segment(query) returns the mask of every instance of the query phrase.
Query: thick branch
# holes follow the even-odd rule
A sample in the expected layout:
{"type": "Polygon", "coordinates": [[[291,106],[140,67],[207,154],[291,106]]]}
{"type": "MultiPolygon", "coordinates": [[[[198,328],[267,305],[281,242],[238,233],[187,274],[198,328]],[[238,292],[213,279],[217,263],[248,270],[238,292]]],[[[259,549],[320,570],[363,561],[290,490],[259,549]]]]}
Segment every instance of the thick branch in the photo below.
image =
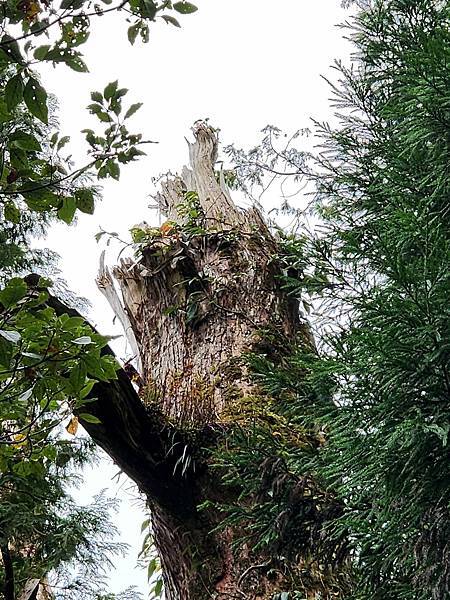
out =
{"type": "MultiPolygon", "coordinates": [[[[179,431],[167,423],[160,414],[145,408],[128,376],[123,369],[119,369],[116,380],[105,382],[99,382],[92,388],[91,397],[97,399],[89,404],[89,412],[100,420],[100,424],[92,424],[80,418],[81,423],[96,443],[108,453],[116,463],[138,486],[143,493],[176,516],[187,518],[195,513],[197,503],[193,496],[193,485],[186,475],[182,476],[177,466],[177,462],[188,444],[179,431]]],[[[67,307],[56,297],[50,296],[47,303],[58,315],[81,316],[75,309],[67,307]]],[[[109,346],[105,346],[102,352],[114,355],[109,346]]]]}
{"type": "Polygon", "coordinates": [[[174,514],[185,518],[194,513],[196,504],[194,499],[192,482],[178,475],[176,464],[186,445],[178,431],[164,423],[158,414],[151,415],[145,408],[125,372],[120,368],[117,380],[97,383],[91,393],[98,399],[89,405],[89,411],[100,420],[100,425],[79,420],[96,443],[102,447],[128,476],[133,479],[141,490],[160,505],[174,514]]]}

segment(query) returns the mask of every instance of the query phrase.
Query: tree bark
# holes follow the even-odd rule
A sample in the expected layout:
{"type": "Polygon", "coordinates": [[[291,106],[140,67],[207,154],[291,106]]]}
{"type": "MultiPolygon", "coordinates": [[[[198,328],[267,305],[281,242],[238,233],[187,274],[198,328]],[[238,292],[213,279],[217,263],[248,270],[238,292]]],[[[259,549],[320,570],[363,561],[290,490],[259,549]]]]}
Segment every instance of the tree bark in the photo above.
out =
{"type": "MultiPolygon", "coordinates": [[[[296,552],[282,563],[248,544],[233,544],[244,532],[245,524],[220,528],[223,517],[213,503],[246,504],[238,488],[225,485],[203,451],[225,442],[246,402],[261,406],[270,401],[253,380],[243,357],[249,352],[271,353],[274,337],[287,344],[301,342],[314,352],[314,343],[307,324],[300,317],[298,302],[283,291],[279,279],[282,271],[273,258],[279,245],[256,208],[240,211],[232,201],[222,175],[214,171],[217,149],[217,133],[205,123],[197,123],[194,129],[195,142],[189,145],[190,169],[184,168],[181,177],[166,180],[155,200],[169,220],[158,229],[138,225],[141,242],[139,261],[124,261],[112,271],[120,289],[119,296],[110,273],[103,268],[99,277],[99,285],[126,329],[132,331],[132,347],[136,348],[136,366],[141,378],[138,392],[123,369],[115,382],[98,382],[92,393],[98,399],[89,407],[101,422],[82,424],[148,497],[156,545],[161,557],[167,600],[245,599],[250,600],[270,600],[280,593],[300,588],[309,599],[342,598],[338,584],[333,584],[334,565],[318,566],[315,557],[296,552]],[[206,502],[210,503],[202,511],[197,508],[206,502]]],[[[314,483],[302,478],[292,482],[292,497],[308,494],[314,483]]],[[[269,458],[270,467],[275,473],[277,463],[269,458]]]]}
{"type": "Polygon", "coordinates": [[[3,593],[5,600],[15,600],[14,568],[13,563],[11,556],[8,539],[0,544],[0,550],[3,566],[4,572],[3,593]]]}

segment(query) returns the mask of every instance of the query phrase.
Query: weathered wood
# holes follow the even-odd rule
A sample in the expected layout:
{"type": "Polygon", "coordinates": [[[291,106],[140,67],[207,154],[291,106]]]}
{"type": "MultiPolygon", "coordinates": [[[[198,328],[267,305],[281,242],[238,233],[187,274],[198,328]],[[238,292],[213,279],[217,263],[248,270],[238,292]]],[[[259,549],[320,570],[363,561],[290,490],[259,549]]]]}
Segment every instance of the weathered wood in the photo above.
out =
{"type": "Polygon", "coordinates": [[[179,424],[201,426],[209,422],[217,422],[235,392],[250,393],[253,386],[242,365],[238,366],[240,356],[256,344],[261,329],[270,327],[292,339],[305,327],[299,320],[298,303],[280,291],[277,270],[273,263],[276,244],[257,209],[240,211],[217,181],[213,166],[217,150],[217,136],[213,129],[201,123],[195,127],[196,142],[189,145],[191,169],[183,169],[183,186],[178,178],[165,182],[159,196],[160,207],[183,228],[184,220],[178,210],[186,191],[196,191],[204,216],[202,223],[205,233],[185,239],[175,228],[173,234],[158,238],[143,251],[143,256],[138,265],[124,262],[113,270],[121,289],[126,312],[130,317],[143,359],[143,373],[148,399],[156,401],[165,415],[179,424]]]}
{"type": "Polygon", "coordinates": [[[40,579],[36,578],[32,578],[27,581],[22,592],[19,597],[18,600],[30,600],[33,594],[37,593],[37,589],[40,584],[40,579]]]}
{"type": "Polygon", "coordinates": [[[114,315],[118,318],[124,332],[126,339],[130,345],[133,361],[139,374],[142,374],[142,363],[139,348],[128,316],[124,308],[121,300],[115,287],[113,279],[108,269],[105,265],[105,250],[101,254],[98,276],[96,280],[97,286],[100,291],[105,297],[113,311],[114,315]]]}
{"type": "Polygon", "coordinates": [[[27,581],[20,595],[17,600],[52,600],[53,596],[50,585],[46,579],[41,580],[36,578],[32,578],[27,581]]]}

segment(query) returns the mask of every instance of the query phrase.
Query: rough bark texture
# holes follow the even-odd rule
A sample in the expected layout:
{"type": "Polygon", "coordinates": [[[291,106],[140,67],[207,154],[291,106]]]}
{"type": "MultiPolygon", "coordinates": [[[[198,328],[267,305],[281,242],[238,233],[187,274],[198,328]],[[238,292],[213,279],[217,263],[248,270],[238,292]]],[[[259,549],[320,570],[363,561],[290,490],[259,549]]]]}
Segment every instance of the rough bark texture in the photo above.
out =
{"type": "Polygon", "coordinates": [[[14,600],[15,592],[13,563],[12,562],[9,545],[8,541],[6,541],[0,545],[0,550],[4,572],[3,593],[5,600],[14,600]]]}
{"type": "Polygon", "coordinates": [[[292,581],[309,572],[303,587],[308,598],[339,597],[328,589],[322,574],[311,576],[311,557],[295,557],[286,569],[273,564],[271,557],[242,544],[236,549],[232,543],[241,533],[239,527],[214,530],[223,518],[214,507],[199,511],[197,506],[206,501],[238,502],[239,490],[225,487],[202,453],[202,448],[214,446],[232,426],[236,407],[246,399],[260,395],[245,366],[242,356],[252,350],[267,351],[265,332],[275,332],[288,342],[300,339],[312,349],[314,345],[307,326],[299,317],[298,304],[281,290],[277,264],[273,259],[278,245],[257,209],[241,211],[233,203],[223,177],[214,171],[217,148],[216,132],[202,122],[194,127],[195,142],[189,145],[190,169],[183,169],[182,176],[166,181],[156,199],[168,221],[157,230],[144,225],[137,227],[141,242],[140,260],[123,262],[112,272],[120,288],[122,305],[110,274],[104,268],[100,274],[99,285],[127,330],[132,329],[132,347],[136,348],[136,366],[140,373],[139,393],[134,389],[123,370],[116,382],[98,384],[93,390],[97,399],[90,411],[100,418],[101,424],[84,423],[92,436],[138,484],[147,497],[152,511],[154,535],[162,560],[167,600],[241,599],[268,600],[280,592],[289,590],[292,581]]]}

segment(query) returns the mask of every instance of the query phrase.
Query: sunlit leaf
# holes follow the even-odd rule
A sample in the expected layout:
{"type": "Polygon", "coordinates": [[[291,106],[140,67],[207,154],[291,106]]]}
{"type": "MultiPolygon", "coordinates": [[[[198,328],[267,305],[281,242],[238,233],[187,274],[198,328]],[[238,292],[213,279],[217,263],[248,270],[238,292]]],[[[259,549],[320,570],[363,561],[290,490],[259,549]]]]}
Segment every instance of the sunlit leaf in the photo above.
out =
{"type": "Polygon", "coordinates": [[[80,413],[79,416],[80,419],[85,421],[89,423],[96,424],[100,424],[101,422],[98,418],[93,415],[86,413],[80,413]]]}
{"type": "Polygon", "coordinates": [[[1,336],[8,341],[13,343],[17,343],[21,340],[21,336],[19,332],[15,331],[0,330],[0,336],[1,336]]]}
{"type": "Polygon", "coordinates": [[[76,200],[72,197],[64,197],[63,200],[62,205],[57,211],[58,217],[66,223],[69,224],[72,222],[76,209],[76,200]]]}
{"type": "Polygon", "coordinates": [[[88,345],[93,343],[92,338],[89,336],[82,336],[76,339],[72,342],[78,345],[88,345]]]}

